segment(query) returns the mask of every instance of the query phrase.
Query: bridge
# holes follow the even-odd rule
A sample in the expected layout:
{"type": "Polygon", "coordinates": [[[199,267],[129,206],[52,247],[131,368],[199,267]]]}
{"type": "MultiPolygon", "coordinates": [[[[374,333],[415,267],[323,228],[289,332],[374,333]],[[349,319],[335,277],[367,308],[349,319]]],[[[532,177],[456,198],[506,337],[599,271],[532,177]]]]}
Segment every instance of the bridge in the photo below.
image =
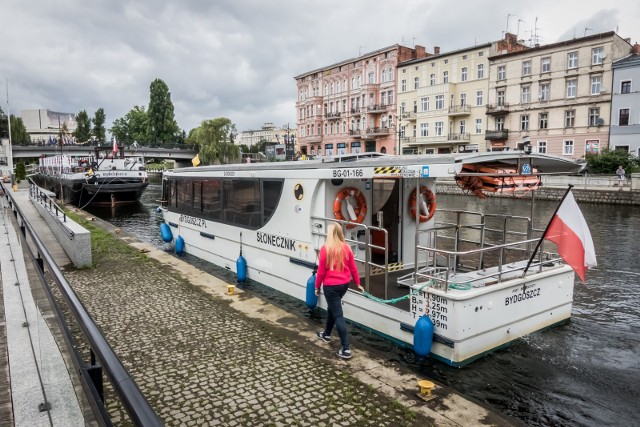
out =
{"type": "MultiPolygon", "coordinates": [[[[192,149],[172,148],[131,147],[123,149],[125,157],[131,157],[142,158],[144,163],[149,159],[156,159],[171,160],[175,161],[176,167],[182,167],[191,166],[191,161],[198,152],[192,149]]],[[[62,153],[66,155],[82,157],[87,157],[95,155],[95,147],[87,146],[79,146],[65,145],[61,147],[57,145],[45,146],[23,146],[13,145],[12,150],[13,160],[17,159],[38,158],[44,156],[51,156],[62,153]]]]}

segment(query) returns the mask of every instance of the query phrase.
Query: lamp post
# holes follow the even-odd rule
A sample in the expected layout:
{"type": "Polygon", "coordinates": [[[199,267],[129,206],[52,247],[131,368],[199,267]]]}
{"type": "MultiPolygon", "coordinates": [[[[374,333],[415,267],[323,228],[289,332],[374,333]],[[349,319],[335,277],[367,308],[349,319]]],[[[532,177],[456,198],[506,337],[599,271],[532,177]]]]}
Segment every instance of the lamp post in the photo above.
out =
{"type": "Polygon", "coordinates": [[[286,130],[286,134],[283,136],[285,145],[285,152],[286,160],[293,160],[294,156],[295,142],[295,136],[292,132],[288,123],[285,125],[283,125],[283,130],[286,130]]]}

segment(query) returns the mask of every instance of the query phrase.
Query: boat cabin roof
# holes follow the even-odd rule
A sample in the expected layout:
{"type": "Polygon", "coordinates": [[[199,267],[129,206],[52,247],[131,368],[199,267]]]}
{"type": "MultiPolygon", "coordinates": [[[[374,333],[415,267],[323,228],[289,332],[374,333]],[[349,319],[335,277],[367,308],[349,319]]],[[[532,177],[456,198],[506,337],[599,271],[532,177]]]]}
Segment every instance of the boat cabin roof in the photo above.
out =
{"type": "Polygon", "coordinates": [[[504,152],[472,153],[425,155],[407,155],[399,156],[376,153],[355,154],[325,157],[317,157],[313,160],[215,165],[182,168],[171,170],[165,173],[186,176],[197,174],[201,176],[215,176],[256,177],[261,176],[311,178],[360,178],[401,177],[405,178],[416,177],[453,177],[460,173],[464,164],[476,164],[515,166],[520,172],[524,164],[536,169],[536,174],[577,173],[583,166],[575,161],[556,156],[518,151],[504,152]],[[336,174],[335,170],[350,171],[336,174]]]}

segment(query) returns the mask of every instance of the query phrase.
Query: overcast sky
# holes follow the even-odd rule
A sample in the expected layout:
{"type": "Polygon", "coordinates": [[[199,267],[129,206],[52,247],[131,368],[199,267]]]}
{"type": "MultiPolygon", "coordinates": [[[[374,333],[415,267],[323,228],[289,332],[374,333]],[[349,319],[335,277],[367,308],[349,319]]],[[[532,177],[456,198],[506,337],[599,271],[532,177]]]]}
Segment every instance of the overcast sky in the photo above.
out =
{"type": "Polygon", "coordinates": [[[528,1],[480,0],[461,2],[438,0],[405,0],[400,2],[372,0],[207,0],[166,2],[147,0],[122,1],[118,0],[0,0],[0,51],[1,107],[7,112],[7,80],[10,111],[18,116],[22,110],[42,108],[71,114],[85,109],[91,118],[99,107],[105,110],[108,128],[136,105],[148,107],[150,82],[159,77],[169,86],[178,125],[187,132],[207,119],[226,117],[236,124],[238,131],[258,129],[266,122],[295,125],[296,75],[395,44],[427,46],[427,52],[433,52],[433,46],[440,46],[442,53],[500,39],[506,29],[527,41],[535,27],[541,44],[612,30],[633,42],[640,42],[640,3],[632,0],[548,0],[528,1]]]}

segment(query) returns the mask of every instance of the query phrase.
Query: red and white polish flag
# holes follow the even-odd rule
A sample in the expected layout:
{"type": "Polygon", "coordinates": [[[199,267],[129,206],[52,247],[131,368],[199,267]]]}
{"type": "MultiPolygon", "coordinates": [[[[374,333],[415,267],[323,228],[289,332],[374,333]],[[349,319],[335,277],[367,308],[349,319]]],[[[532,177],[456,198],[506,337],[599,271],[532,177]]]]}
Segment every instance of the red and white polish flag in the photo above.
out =
{"type": "Polygon", "coordinates": [[[117,153],[118,149],[118,146],[116,141],[116,137],[114,135],[113,137],[113,147],[112,151],[114,154],[117,153]]]}
{"type": "Polygon", "coordinates": [[[557,244],[558,252],[565,262],[571,266],[583,282],[585,282],[586,270],[597,265],[595,251],[591,235],[586,222],[579,208],[571,191],[569,191],[551,222],[546,234],[544,238],[557,244]]]}

